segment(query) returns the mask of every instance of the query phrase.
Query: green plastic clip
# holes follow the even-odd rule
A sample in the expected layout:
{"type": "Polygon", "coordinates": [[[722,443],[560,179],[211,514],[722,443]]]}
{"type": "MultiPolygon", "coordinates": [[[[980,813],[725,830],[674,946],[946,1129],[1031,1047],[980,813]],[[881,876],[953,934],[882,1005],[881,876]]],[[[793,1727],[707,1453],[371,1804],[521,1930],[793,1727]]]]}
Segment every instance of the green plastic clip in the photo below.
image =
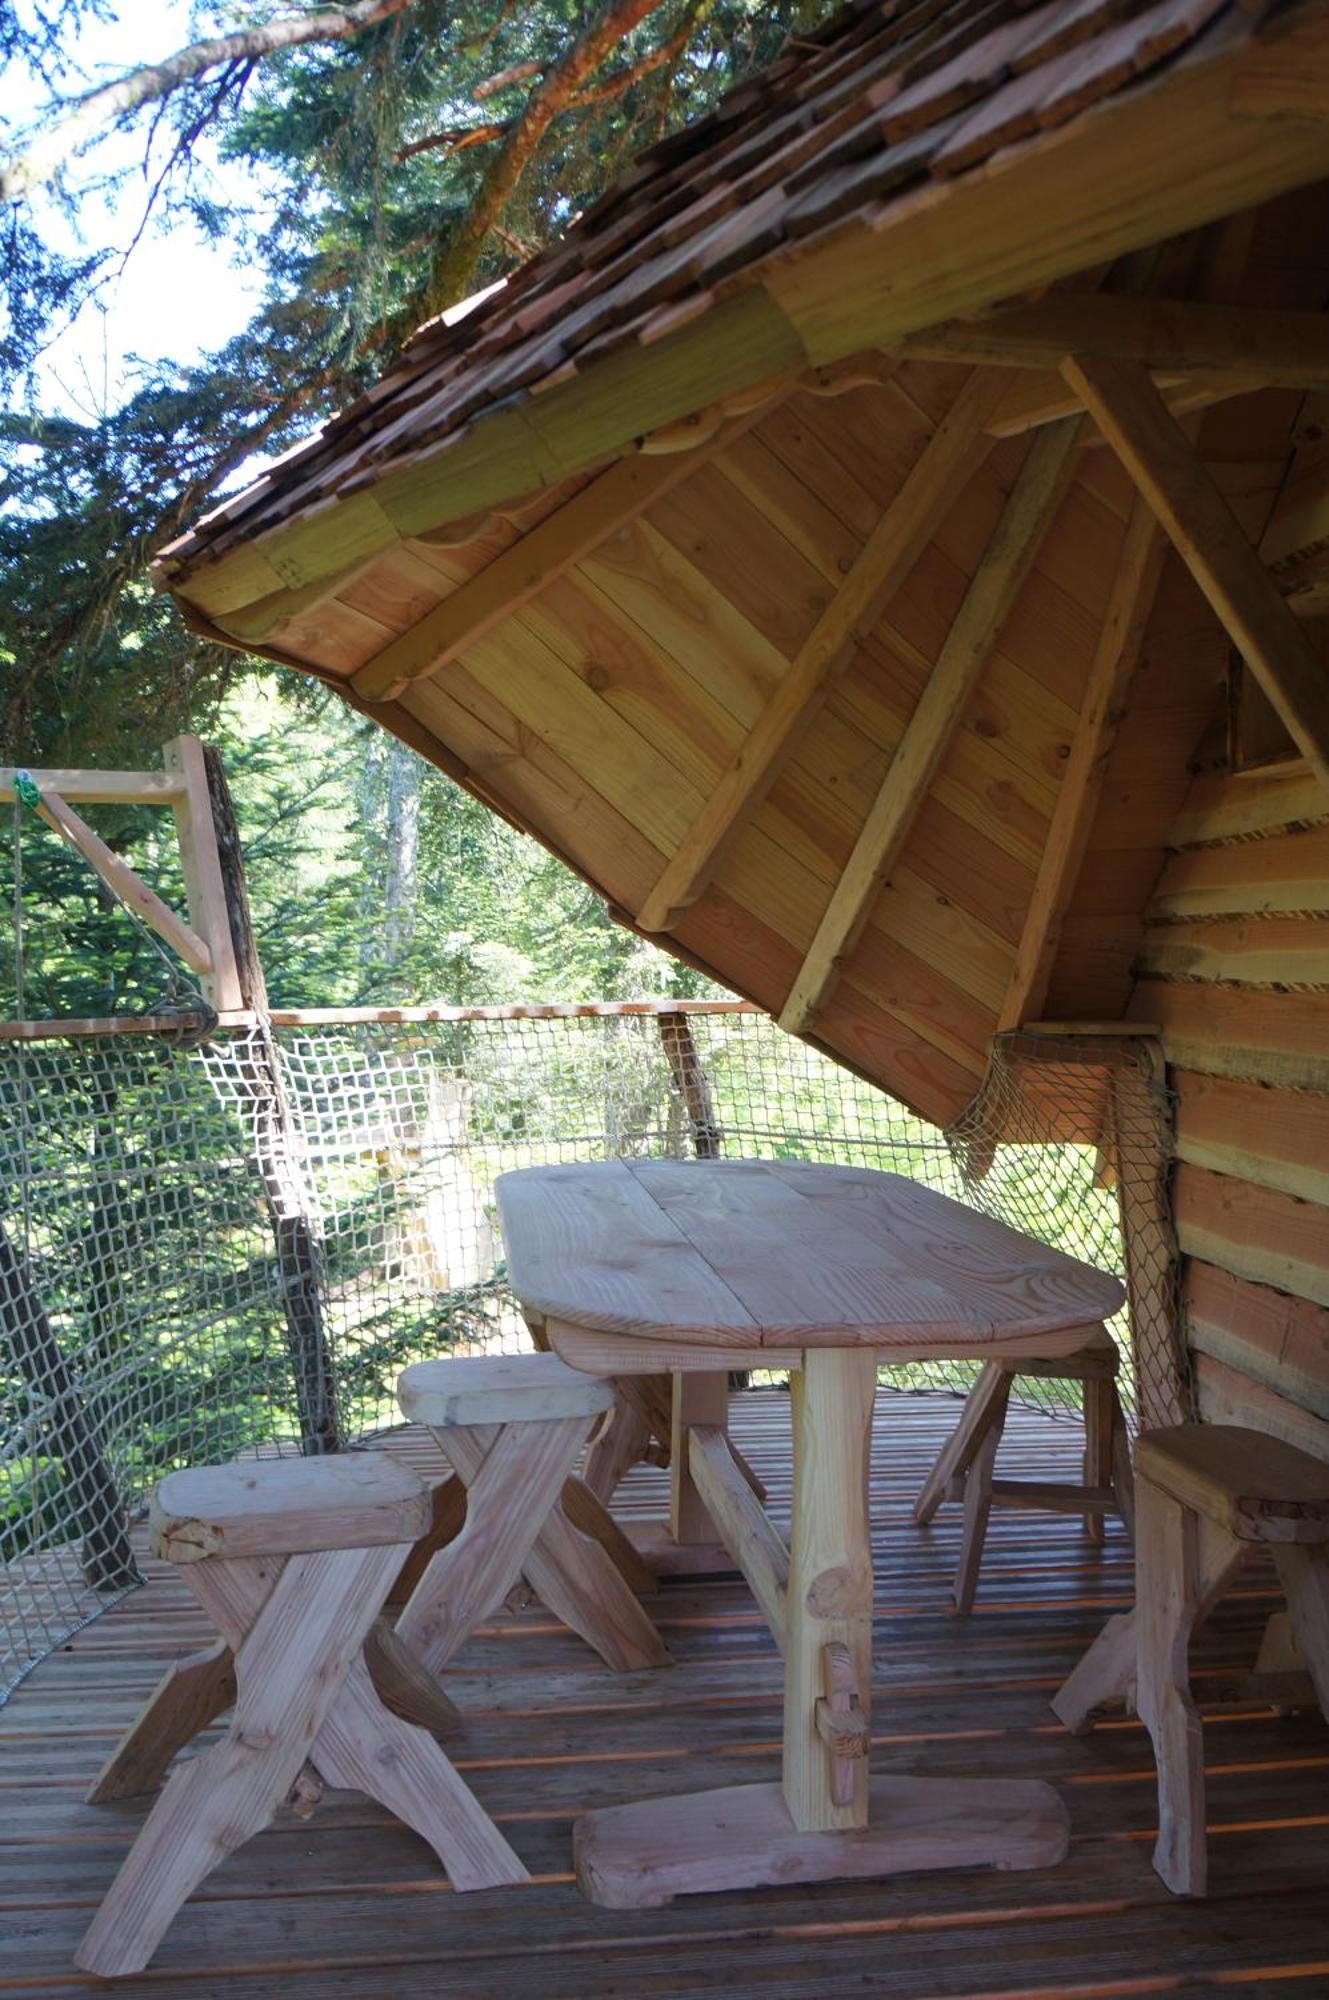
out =
{"type": "Polygon", "coordinates": [[[40,804],[40,794],[38,786],[27,769],[17,769],[14,774],[14,790],[19,800],[30,809],[36,810],[40,804]]]}

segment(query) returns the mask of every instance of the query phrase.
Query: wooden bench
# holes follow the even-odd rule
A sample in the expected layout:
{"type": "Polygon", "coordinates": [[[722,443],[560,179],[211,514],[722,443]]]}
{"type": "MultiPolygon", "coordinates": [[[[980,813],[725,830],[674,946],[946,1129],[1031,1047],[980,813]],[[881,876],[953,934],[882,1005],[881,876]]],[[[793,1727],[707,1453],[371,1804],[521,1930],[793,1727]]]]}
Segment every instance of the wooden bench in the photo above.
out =
{"type": "Polygon", "coordinates": [[[1097,1708],[1131,1694],[1152,1739],[1158,1769],[1159,1833],[1153,1856],[1155,1869],[1174,1893],[1201,1897],[1206,1891],[1205,1791],[1201,1722],[1189,1691],[1188,1646],[1194,1629],[1217,1603],[1256,1546],[1270,1550],[1286,1595],[1292,1628],[1322,1712],[1329,1720],[1329,1465],[1269,1434],[1238,1426],[1190,1424],[1141,1434],[1136,1443],[1136,1605],[1111,1620],[1056,1696],[1053,1707],[1068,1728],[1083,1731],[1097,1708]]]}
{"type": "MultiPolygon", "coordinates": [[[[365,1792],[414,1829],[432,1846],[458,1891],[526,1881],[527,1871],[430,1734],[389,1711],[376,1690],[365,1651],[393,1579],[430,1520],[429,1494],[415,1473],[383,1453],[360,1453],[321,1459],[249,1461],[170,1474],[151,1503],[151,1545],[154,1555],[173,1564],[217,1625],[233,1659],[235,1711],[224,1739],[173,1771],[83,1941],[75,1961],[83,1970],[108,1977],[145,1967],[179,1907],[222,1858],[268,1825],[283,1802],[312,1811],[325,1784],[365,1792]]],[[[215,1697],[216,1658],[211,1674],[169,1676],[110,1764],[122,1780],[100,1796],[125,1790],[125,1754],[141,1778],[153,1767],[156,1746],[200,1727],[196,1696],[201,1679],[215,1697]]]]}
{"type": "Polygon", "coordinates": [[[1106,1514],[1121,1516],[1130,1532],[1133,1526],[1132,1483],[1129,1442],[1116,1382],[1120,1362],[1115,1344],[1103,1325],[1090,1328],[1081,1349],[1047,1360],[1033,1357],[984,1363],[956,1429],[939,1454],[915,1503],[913,1518],[919,1526],[931,1521],[943,1499],[963,1500],[964,1526],[954,1589],[956,1608],[963,1613],[972,1609],[991,1509],[995,1505],[1083,1514],[1090,1538],[1101,1542],[1106,1514]],[[1082,1386],[1086,1446],[1083,1485],[995,1479],[994,1466],[1014,1382],[1019,1375],[1080,1382],[1082,1386]]]}
{"type": "Polygon", "coordinates": [[[654,1578],[598,1499],[572,1474],[590,1433],[616,1408],[613,1385],[571,1367],[552,1353],[427,1361],[405,1369],[398,1382],[398,1399],[405,1417],[428,1427],[464,1493],[464,1511],[457,1513],[445,1491],[436,1503],[432,1550],[426,1563],[418,1552],[412,1572],[413,1589],[397,1623],[397,1636],[430,1671],[438,1672],[478,1623],[495,1611],[523,1575],[539,1600],[575,1631],[615,1670],[667,1665],[671,1658],[636,1592],[656,1587],[654,1578]]]}

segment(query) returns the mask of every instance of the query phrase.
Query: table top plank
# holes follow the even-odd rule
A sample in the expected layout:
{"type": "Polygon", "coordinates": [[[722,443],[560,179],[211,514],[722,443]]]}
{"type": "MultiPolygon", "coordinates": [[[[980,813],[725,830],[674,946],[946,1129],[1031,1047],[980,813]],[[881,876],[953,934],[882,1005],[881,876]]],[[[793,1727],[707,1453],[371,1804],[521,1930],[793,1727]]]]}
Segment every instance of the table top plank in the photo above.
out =
{"type": "Polygon", "coordinates": [[[505,1246],[514,1291],[525,1308],[594,1329],[637,1333],[687,1328],[695,1340],[701,1332],[716,1346],[760,1347],[760,1332],[745,1306],[680,1233],[677,1226],[620,1161],[570,1164],[513,1171],[500,1176],[496,1184],[505,1246]]]}
{"type": "Polygon", "coordinates": [[[1120,1281],[901,1176],[800,1162],[638,1160],[525,1170],[499,1177],[498,1192],[512,1281],[519,1298],[556,1319],[605,1331],[721,1346],[873,1346],[900,1351],[973,1354],[1111,1316],[1123,1299],[1120,1281]]]}

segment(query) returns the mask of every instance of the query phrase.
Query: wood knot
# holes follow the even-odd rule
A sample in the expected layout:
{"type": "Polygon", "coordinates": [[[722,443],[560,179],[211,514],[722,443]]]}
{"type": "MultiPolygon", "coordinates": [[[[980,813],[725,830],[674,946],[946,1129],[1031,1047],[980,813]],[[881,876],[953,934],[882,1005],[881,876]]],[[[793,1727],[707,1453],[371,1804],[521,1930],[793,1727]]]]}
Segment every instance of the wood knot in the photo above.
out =
{"type": "Polygon", "coordinates": [[[808,1585],[805,1598],[806,1607],[813,1616],[825,1618],[847,1613],[853,1605],[858,1581],[850,1568],[841,1566],[820,1572],[808,1585]]]}

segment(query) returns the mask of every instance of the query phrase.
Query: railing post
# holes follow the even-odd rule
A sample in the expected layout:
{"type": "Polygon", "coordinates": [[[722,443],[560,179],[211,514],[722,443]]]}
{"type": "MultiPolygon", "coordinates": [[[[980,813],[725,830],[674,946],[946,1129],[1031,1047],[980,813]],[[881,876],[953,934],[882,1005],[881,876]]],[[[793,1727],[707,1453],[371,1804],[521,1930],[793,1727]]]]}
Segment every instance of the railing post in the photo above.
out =
{"type": "Polygon", "coordinates": [[[244,1070],[252,1101],[255,1159],[274,1236],[302,1446],[306,1456],[336,1452],[340,1444],[335,1375],[323,1317],[320,1260],[300,1159],[299,1137],[287,1101],[268,1011],[265,981],[252,930],[238,827],[220,756],[213,748],[202,750],[217,860],[241,1005],[256,1018],[251,1032],[253,1053],[244,1070]]]}
{"type": "Polygon", "coordinates": [[[679,1010],[659,1013],[658,1020],[661,1041],[675,1083],[688,1115],[696,1157],[704,1159],[718,1158],[722,1151],[723,1134],[717,1118],[712,1092],[686,1012],[679,1010]]]}
{"type": "Polygon", "coordinates": [[[128,1538],[124,1506],[112,1471],[77,1391],[74,1378],[38,1292],[28,1262],[14,1247],[0,1223],[0,1322],[6,1330],[15,1365],[36,1400],[48,1406],[52,1456],[58,1457],[64,1479],[72,1491],[83,1545],[83,1567],[90,1583],[99,1590],[117,1589],[141,1581],[128,1538]]]}

